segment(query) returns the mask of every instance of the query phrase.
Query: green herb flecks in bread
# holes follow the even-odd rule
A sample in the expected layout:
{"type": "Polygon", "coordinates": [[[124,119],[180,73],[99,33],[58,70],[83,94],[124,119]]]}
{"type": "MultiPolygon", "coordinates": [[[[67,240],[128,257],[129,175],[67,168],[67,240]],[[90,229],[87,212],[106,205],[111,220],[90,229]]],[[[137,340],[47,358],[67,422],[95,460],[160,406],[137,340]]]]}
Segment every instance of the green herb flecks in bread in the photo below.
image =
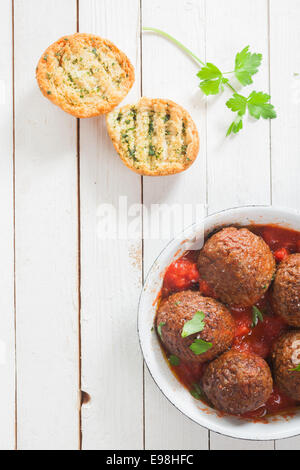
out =
{"type": "Polygon", "coordinates": [[[173,174],[186,170],[196,159],[199,149],[199,139],[197,129],[190,115],[179,105],[169,100],[143,98],[135,105],[127,105],[108,114],[106,119],[109,134],[118,153],[125,164],[134,171],[140,174],[154,176],[173,174]]]}
{"type": "Polygon", "coordinates": [[[132,86],[134,81],[134,69],[126,55],[122,52],[111,42],[91,34],[76,33],[72,35],[63,37],[50,46],[43,54],[37,66],[36,75],[39,86],[43,94],[55,104],[59,106],[65,111],[77,117],[82,118],[96,116],[110,111],[121,102],[132,86]]]}

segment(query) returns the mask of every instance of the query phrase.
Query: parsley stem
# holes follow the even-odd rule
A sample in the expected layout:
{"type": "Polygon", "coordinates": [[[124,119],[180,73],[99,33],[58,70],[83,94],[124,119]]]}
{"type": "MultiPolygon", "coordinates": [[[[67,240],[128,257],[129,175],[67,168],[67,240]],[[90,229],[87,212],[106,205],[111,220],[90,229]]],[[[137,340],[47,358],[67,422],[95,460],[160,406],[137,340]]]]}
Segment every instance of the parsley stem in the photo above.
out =
{"type": "MultiPolygon", "coordinates": [[[[150,27],[143,27],[142,29],[145,31],[150,31],[159,34],[168,39],[179,47],[185,52],[189,55],[197,62],[203,66],[207,65],[191,51],[180,42],[173,37],[167,33],[159,29],[150,27]]],[[[234,93],[238,93],[237,92],[232,85],[228,82],[226,84],[234,93]]],[[[225,74],[234,73],[232,72],[228,72],[225,74]]]]}
{"type": "Polygon", "coordinates": [[[205,63],[200,59],[191,51],[187,48],[180,42],[167,33],[166,33],[163,31],[155,28],[147,27],[145,27],[141,28],[145,31],[151,31],[159,34],[163,36],[171,41],[179,47],[189,55],[196,61],[202,65],[203,66],[205,66],[205,63]]]}
{"type": "Polygon", "coordinates": [[[237,92],[233,86],[228,82],[226,84],[234,93],[238,93],[237,92]]]}

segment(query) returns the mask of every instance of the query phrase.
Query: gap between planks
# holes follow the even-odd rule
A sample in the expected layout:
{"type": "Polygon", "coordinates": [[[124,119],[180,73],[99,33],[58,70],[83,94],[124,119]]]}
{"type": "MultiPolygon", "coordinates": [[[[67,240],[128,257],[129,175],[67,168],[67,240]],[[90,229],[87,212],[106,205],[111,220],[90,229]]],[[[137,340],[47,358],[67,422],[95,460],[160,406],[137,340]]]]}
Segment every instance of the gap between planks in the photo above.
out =
{"type": "MultiPolygon", "coordinates": [[[[77,136],[76,146],[77,168],[77,239],[78,249],[77,260],[78,276],[77,280],[78,284],[78,398],[79,402],[78,411],[78,429],[79,433],[78,438],[78,444],[79,450],[82,450],[82,395],[83,391],[81,389],[82,385],[82,381],[81,377],[82,373],[81,352],[82,347],[81,342],[81,212],[80,169],[80,120],[81,119],[77,118],[77,124],[76,128],[77,136]]],[[[76,0],[76,31],[79,32],[79,0],[76,0]]]]}
{"type": "Polygon", "coordinates": [[[16,451],[18,447],[18,419],[17,386],[17,362],[16,333],[17,323],[16,300],[16,204],[15,189],[16,185],[15,174],[15,66],[14,57],[15,47],[14,34],[15,30],[14,25],[14,0],[12,0],[11,4],[12,34],[12,92],[13,114],[13,156],[12,154],[13,162],[13,230],[13,258],[14,284],[13,288],[14,306],[14,349],[15,359],[14,363],[15,367],[15,395],[14,393],[15,407],[14,409],[15,413],[15,440],[14,447],[16,451]]]}
{"type": "MultiPolygon", "coordinates": [[[[143,14],[142,4],[143,0],[139,0],[139,16],[140,38],[140,97],[144,96],[143,95],[143,29],[143,14]]],[[[143,450],[147,449],[146,448],[146,415],[145,410],[146,406],[145,399],[145,362],[143,358],[143,366],[142,370],[143,378],[142,376],[143,390],[143,444],[143,450]]],[[[142,235],[141,239],[142,255],[142,265],[141,270],[142,284],[141,288],[143,288],[145,278],[144,267],[144,212],[142,208],[141,215],[141,231],[142,235]]],[[[144,197],[143,176],[140,177],[141,195],[141,204],[143,209],[144,197]]]]}

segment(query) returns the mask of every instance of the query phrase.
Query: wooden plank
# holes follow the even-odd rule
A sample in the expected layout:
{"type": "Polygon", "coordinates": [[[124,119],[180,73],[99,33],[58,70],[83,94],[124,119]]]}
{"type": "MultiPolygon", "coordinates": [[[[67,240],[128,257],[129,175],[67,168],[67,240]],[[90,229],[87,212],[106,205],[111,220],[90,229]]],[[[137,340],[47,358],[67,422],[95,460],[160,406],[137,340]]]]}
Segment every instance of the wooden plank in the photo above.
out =
{"type": "MultiPolygon", "coordinates": [[[[143,96],[173,99],[187,109],[195,120],[200,133],[200,153],[197,161],[186,173],[168,177],[152,178],[144,177],[144,200],[145,208],[149,210],[152,204],[191,204],[193,208],[197,204],[206,204],[206,136],[205,101],[201,101],[196,74],[198,70],[197,65],[187,57],[175,46],[161,37],[147,33],[143,33],[143,56],[142,60],[143,68],[143,96]]],[[[145,443],[147,449],[208,449],[208,432],[185,417],[164,398],[154,383],[148,372],[146,372],[145,383],[145,443]]],[[[205,57],[204,27],[205,23],[205,1],[159,0],[142,0],[142,7],[143,26],[160,28],[173,35],[201,56],[205,57]]],[[[146,273],[161,250],[168,240],[158,240],[146,239],[144,243],[144,268],[146,273]]],[[[184,228],[177,223],[177,230],[184,228]]]]}
{"type": "MultiPolygon", "coordinates": [[[[270,62],[271,78],[271,89],[272,99],[278,109],[278,118],[272,122],[271,133],[272,155],[272,183],[273,205],[278,206],[299,209],[300,205],[299,179],[300,169],[299,155],[300,151],[300,138],[299,134],[300,116],[300,76],[294,74],[300,72],[300,58],[298,53],[300,45],[299,29],[300,5],[297,0],[290,0],[284,3],[276,0],[270,0],[270,28],[271,58],[270,62]]],[[[300,436],[295,438],[276,441],[275,445],[277,450],[300,450],[300,436]]]]}
{"type": "MultiPolygon", "coordinates": [[[[209,100],[207,111],[208,192],[209,213],[226,208],[242,205],[253,204],[270,204],[270,181],[269,122],[252,123],[245,118],[245,127],[239,136],[228,138],[224,136],[233,118],[233,113],[225,107],[225,102],[231,94],[225,91],[224,96],[209,100]]],[[[268,91],[268,0],[254,0],[250,2],[243,2],[242,8],[240,0],[230,0],[226,3],[219,0],[212,0],[207,2],[206,13],[206,37],[207,47],[206,54],[207,60],[213,62],[223,70],[227,71],[233,69],[235,54],[250,43],[251,50],[263,53],[264,60],[260,73],[255,76],[254,90],[268,91]],[[216,31],[218,36],[216,41],[216,31]]],[[[211,449],[224,448],[236,449],[245,448],[273,449],[273,442],[257,443],[229,439],[211,432],[211,449]]],[[[249,86],[244,92],[249,94],[251,89],[249,86]]]]}
{"type": "Polygon", "coordinates": [[[76,150],[76,120],[56,107],[42,96],[35,81],[35,68],[39,58],[47,46],[63,35],[76,31],[76,0],[44,2],[37,0],[15,0],[15,92],[16,114],[16,269],[17,323],[17,401],[18,449],[77,449],[79,444],[78,369],[79,362],[78,341],[78,308],[77,173],[76,150]]]}
{"type": "Polygon", "coordinates": [[[13,108],[12,65],[13,61],[12,40],[12,10],[10,0],[6,0],[1,3],[1,10],[2,26],[0,30],[0,137],[1,144],[0,155],[0,198],[1,230],[0,261],[2,272],[0,279],[0,370],[2,381],[0,393],[0,450],[14,449],[15,444],[15,362],[14,319],[14,256],[13,239],[14,235],[13,224],[13,108]]]}
{"type": "Polygon", "coordinates": [[[284,450],[282,451],[289,450],[299,450],[300,448],[300,437],[298,436],[295,437],[286,439],[276,440],[275,443],[275,449],[278,450],[284,450]]]}
{"type": "Polygon", "coordinates": [[[218,435],[215,433],[211,433],[211,450],[244,450],[248,451],[253,450],[274,450],[274,441],[258,441],[252,440],[254,441],[239,439],[235,439],[220,435],[218,435]]]}
{"type": "MultiPolygon", "coordinates": [[[[104,117],[81,122],[80,142],[81,158],[81,239],[82,353],[82,388],[90,395],[91,401],[82,407],[82,449],[141,449],[143,445],[143,366],[136,331],[136,310],[141,287],[142,249],[140,236],[135,240],[127,239],[126,234],[123,239],[101,239],[105,224],[104,216],[105,204],[115,208],[123,218],[121,224],[123,228],[127,220],[127,213],[119,207],[121,196],[128,207],[141,202],[141,181],[139,176],[129,171],[122,163],[117,155],[107,134],[104,117]]],[[[127,54],[135,67],[136,82],[125,102],[135,102],[139,96],[140,86],[139,37],[139,0],[133,0],[84,0],[79,3],[80,21],[80,31],[96,33],[113,41],[127,54]]],[[[141,228],[141,216],[137,216],[137,225],[141,228]]]]}
{"type": "Polygon", "coordinates": [[[300,74],[300,58],[298,53],[300,41],[299,33],[300,3],[296,0],[290,0],[286,4],[276,0],[271,0],[270,5],[271,60],[271,86],[272,98],[278,109],[278,118],[272,122],[271,132],[272,140],[272,189],[274,205],[299,209],[300,205],[299,177],[300,167],[299,153],[300,149],[299,125],[300,121],[300,74]]]}
{"type": "MultiPolygon", "coordinates": [[[[231,95],[231,91],[226,91],[223,96],[209,99],[207,115],[208,123],[208,192],[209,212],[242,205],[253,204],[261,205],[270,203],[270,178],[269,125],[268,121],[252,122],[246,118],[243,129],[238,136],[225,138],[226,131],[235,116],[224,104],[231,95]]],[[[233,70],[236,53],[244,48],[250,41],[251,51],[263,53],[263,63],[258,74],[254,76],[254,85],[244,89],[245,94],[250,93],[252,89],[259,91],[268,91],[268,17],[267,0],[256,0],[249,2],[243,2],[243,8],[239,0],[231,0],[226,4],[220,0],[207,1],[207,60],[215,63],[223,70],[233,70]],[[216,31],[221,40],[215,41],[216,31]]]]}

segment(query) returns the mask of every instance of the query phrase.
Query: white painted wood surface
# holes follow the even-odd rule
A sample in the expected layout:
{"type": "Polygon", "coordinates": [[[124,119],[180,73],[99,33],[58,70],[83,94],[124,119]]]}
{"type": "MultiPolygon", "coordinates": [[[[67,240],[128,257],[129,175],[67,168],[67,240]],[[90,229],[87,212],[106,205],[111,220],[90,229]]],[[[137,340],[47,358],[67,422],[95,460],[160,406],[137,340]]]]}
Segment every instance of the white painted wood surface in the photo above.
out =
{"type": "MultiPolygon", "coordinates": [[[[278,0],[272,0],[270,7],[270,63],[271,79],[270,83],[272,96],[279,110],[279,119],[271,123],[272,177],[272,204],[299,209],[300,205],[300,157],[300,137],[299,133],[300,119],[300,76],[296,75],[300,70],[300,57],[298,52],[300,47],[299,22],[300,4],[295,0],[291,0],[285,5],[278,0]]],[[[277,450],[300,449],[300,437],[276,441],[275,445],[277,450]]]]}
{"type": "MultiPolygon", "coordinates": [[[[226,92],[224,97],[217,100],[210,100],[207,112],[207,127],[208,179],[207,183],[208,191],[208,208],[210,213],[230,207],[252,204],[270,204],[270,163],[269,122],[248,122],[245,118],[244,129],[238,138],[224,138],[224,123],[231,122],[233,113],[227,109],[221,101],[225,100],[226,92]]],[[[241,50],[250,43],[253,51],[262,52],[264,60],[260,72],[255,78],[255,82],[252,88],[258,91],[268,91],[268,0],[253,0],[249,2],[243,2],[243,9],[239,0],[230,0],[226,2],[220,2],[216,0],[210,0],[207,4],[207,17],[206,21],[207,33],[206,37],[207,57],[214,63],[220,64],[222,70],[231,70],[234,65],[234,57],[237,51],[241,50]],[[240,21],[241,15],[248,20],[241,25],[240,21]],[[221,40],[215,42],[216,29],[221,40]]],[[[229,448],[236,449],[245,449],[250,448],[269,449],[274,446],[273,442],[257,443],[229,439],[211,432],[211,449],[229,448]]]]}
{"type": "MultiPolygon", "coordinates": [[[[200,99],[201,95],[197,88],[197,66],[175,46],[161,37],[148,33],[143,33],[143,48],[142,91],[144,96],[151,97],[167,98],[183,104],[187,107],[198,126],[200,135],[202,158],[198,159],[191,169],[181,175],[157,178],[145,177],[143,182],[145,207],[149,210],[152,204],[175,204],[179,202],[185,204],[192,203],[205,204],[206,196],[205,175],[206,171],[205,150],[206,146],[205,137],[206,130],[205,111],[205,101],[200,99]]],[[[147,449],[208,449],[208,432],[190,421],[171,405],[161,394],[147,371],[145,377],[145,445],[147,449]]],[[[205,8],[205,1],[187,2],[180,0],[147,0],[143,1],[142,14],[143,25],[163,29],[183,40],[201,55],[205,54],[204,16],[205,8]]],[[[151,265],[168,240],[144,240],[144,270],[146,274],[151,265]]],[[[178,226],[179,231],[184,227],[178,226]]],[[[190,219],[189,224],[195,221],[190,219]]]]}
{"type": "MultiPolygon", "coordinates": [[[[0,393],[0,448],[40,449],[244,449],[300,449],[300,438],[261,443],[230,439],[211,433],[186,419],[161,395],[143,365],[136,332],[136,310],[143,277],[166,241],[142,240],[141,234],[134,240],[102,240],[100,234],[104,224],[103,204],[119,205],[119,196],[126,196],[128,206],[144,202],[146,210],[158,203],[188,203],[207,204],[207,212],[244,204],[272,204],[299,208],[300,136],[300,75],[299,36],[300,2],[296,0],[226,0],[32,0],[2,0],[0,38],[0,134],[1,138],[0,181],[1,232],[0,257],[3,274],[0,279],[0,369],[3,382],[0,393]],[[43,98],[35,82],[35,66],[44,49],[62,35],[74,32],[78,29],[82,32],[93,32],[112,40],[128,54],[136,69],[136,82],[125,102],[135,102],[141,95],[173,99],[187,108],[197,123],[200,135],[200,155],[192,168],[182,175],[151,179],[133,174],[122,165],[107,136],[103,118],[77,121],[43,98]],[[279,115],[273,122],[245,123],[245,130],[236,138],[224,139],[233,114],[224,105],[227,95],[205,100],[198,89],[197,65],[169,42],[150,33],[140,34],[140,24],[164,29],[186,44],[198,55],[231,70],[236,51],[250,43],[251,49],[263,53],[264,61],[260,72],[255,78],[255,90],[270,90],[279,115]],[[80,388],[90,396],[90,401],[80,406],[80,388]],[[7,354],[2,362],[3,343],[7,354]]],[[[136,223],[142,229],[142,213],[136,223]]]]}
{"type": "MultiPolygon", "coordinates": [[[[141,270],[142,264],[142,244],[140,239],[134,241],[101,239],[100,232],[105,223],[101,207],[105,204],[112,205],[118,210],[121,196],[126,196],[128,207],[141,202],[141,177],[127,170],[118,157],[107,134],[104,116],[97,119],[81,121],[80,132],[81,219],[81,290],[82,306],[81,313],[82,335],[82,387],[91,397],[91,401],[82,407],[82,441],[83,449],[99,448],[138,449],[143,448],[143,367],[136,330],[136,314],[139,295],[142,284],[141,270]]],[[[122,44],[122,48],[134,65],[136,73],[136,80],[134,88],[126,99],[127,102],[137,101],[140,93],[140,69],[139,2],[135,0],[105,0],[100,2],[93,0],[82,0],[79,4],[80,31],[96,33],[111,40],[117,44],[122,44]]]]}
{"type": "Polygon", "coordinates": [[[14,7],[15,111],[15,181],[16,259],[16,323],[17,395],[17,444],[20,449],[36,448],[69,449],[78,447],[79,437],[79,415],[78,400],[79,396],[78,305],[78,281],[77,202],[76,120],[59,110],[40,94],[35,79],[35,68],[43,50],[50,44],[67,32],[73,32],[76,28],[76,6],[73,0],[64,1],[56,0],[50,2],[31,0],[15,0],[14,7]]]}
{"type": "Polygon", "coordinates": [[[12,57],[13,53],[11,20],[12,16],[12,8],[10,0],[4,0],[1,6],[1,12],[3,24],[0,30],[0,157],[0,201],[1,223],[0,264],[2,268],[2,274],[0,278],[0,372],[2,379],[2,385],[0,389],[0,449],[13,449],[15,445],[15,354],[14,311],[14,236],[13,221],[14,217],[13,204],[13,82],[12,57]]]}

